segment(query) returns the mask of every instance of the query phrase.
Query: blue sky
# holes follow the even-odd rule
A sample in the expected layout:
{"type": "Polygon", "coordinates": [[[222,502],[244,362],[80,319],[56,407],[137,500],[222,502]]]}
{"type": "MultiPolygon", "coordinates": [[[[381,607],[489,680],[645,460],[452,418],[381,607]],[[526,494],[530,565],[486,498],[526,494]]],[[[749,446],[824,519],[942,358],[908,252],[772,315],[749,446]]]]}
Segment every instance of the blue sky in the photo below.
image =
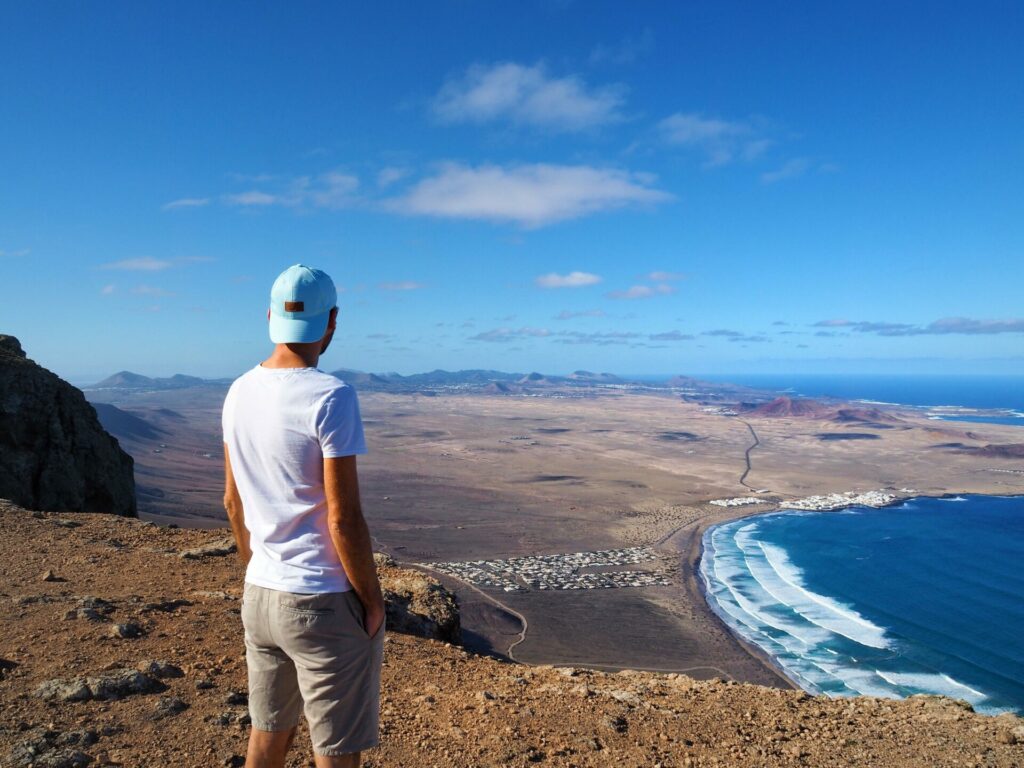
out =
{"type": "Polygon", "coordinates": [[[80,383],[125,368],[148,374],[236,375],[269,352],[264,316],[271,282],[281,269],[299,261],[324,268],[340,286],[341,329],[322,366],[408,373],[440,367],[566,372],[580,368],[631,373],[771,371],[1024,372],[1024,6],[1018,3],[491,3],[40,3],[6,4],[0,29],[0,273],[5,288],[0,330],[20,337],[31,357],[80,383]]]}

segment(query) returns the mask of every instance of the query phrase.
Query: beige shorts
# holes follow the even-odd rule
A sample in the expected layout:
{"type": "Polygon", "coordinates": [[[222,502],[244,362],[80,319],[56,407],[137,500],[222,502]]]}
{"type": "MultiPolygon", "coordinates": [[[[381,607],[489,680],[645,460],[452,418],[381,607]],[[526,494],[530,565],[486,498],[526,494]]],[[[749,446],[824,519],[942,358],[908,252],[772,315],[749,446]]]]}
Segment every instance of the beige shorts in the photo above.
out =
{"type": "Polygon", "coordinates": [[[249,692],[249,709],[253,727],[265,731],[288,731],[298,723],[301,707],[309,724],[314,752],[319,755],[340,755],[367,749],[378,744],[380,682],[385,629],[383,625],[372,639],[365,630],[364,611],[358,598],[353,591],[316,594],[299,594],[269,589],[245,582],[241,613],[245,636],[249,692]]]}

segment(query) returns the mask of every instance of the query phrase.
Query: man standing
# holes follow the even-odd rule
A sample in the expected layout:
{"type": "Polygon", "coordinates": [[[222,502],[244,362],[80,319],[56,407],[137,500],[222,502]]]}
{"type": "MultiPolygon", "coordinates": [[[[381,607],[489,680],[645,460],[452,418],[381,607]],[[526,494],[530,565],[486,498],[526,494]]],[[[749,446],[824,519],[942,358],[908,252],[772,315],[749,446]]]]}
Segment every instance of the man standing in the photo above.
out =
{"type": "Polygon", "coordinates": [[[359,765],[360,752],[378,743],[379,694],[384,632],[384,605],[372,556],[370,535],[361,510],[355,456],[366,452],[357,399],[353,388],[315,366],[332,339],[337,323],[336,289],[328,274],[299,264],[285,270],[273,284],[268,320],[274,353],[233,382],[224,403],[225,505],[240,554],[247,566],[241,611],[245,638],[252,726],[246,768],[282,768],[303,708],[309,726],[317,768],[352,768],[359,765]]]}

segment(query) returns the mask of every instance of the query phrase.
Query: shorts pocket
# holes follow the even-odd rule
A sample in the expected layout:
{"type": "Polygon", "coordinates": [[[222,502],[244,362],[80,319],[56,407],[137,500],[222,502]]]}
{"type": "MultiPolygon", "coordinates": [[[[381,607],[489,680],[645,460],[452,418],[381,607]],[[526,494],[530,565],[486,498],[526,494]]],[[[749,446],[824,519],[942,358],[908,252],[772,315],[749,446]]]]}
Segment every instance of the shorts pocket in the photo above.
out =
{"type": "Polygon", "coordinates": [[[334,597],[332,593],[310,594],[287,593],[279,599],[278,606],[280,610],[288,613],[311,616],[333,615],[334,611],[334,597]]]}

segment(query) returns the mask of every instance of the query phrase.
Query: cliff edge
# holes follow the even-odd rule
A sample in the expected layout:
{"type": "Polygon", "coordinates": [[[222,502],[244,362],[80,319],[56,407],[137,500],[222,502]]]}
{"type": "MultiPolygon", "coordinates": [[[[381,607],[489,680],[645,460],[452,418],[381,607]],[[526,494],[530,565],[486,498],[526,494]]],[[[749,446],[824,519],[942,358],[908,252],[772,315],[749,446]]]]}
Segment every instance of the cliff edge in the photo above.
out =
{"type": "Polygon", "coordinates": [[[102,427],[93,408],[79,390],[28,358],[16,338],[0,334],[0,496],[28,509],[110,513],[135,517],[136,507],[133,460],[102,427]]]}

